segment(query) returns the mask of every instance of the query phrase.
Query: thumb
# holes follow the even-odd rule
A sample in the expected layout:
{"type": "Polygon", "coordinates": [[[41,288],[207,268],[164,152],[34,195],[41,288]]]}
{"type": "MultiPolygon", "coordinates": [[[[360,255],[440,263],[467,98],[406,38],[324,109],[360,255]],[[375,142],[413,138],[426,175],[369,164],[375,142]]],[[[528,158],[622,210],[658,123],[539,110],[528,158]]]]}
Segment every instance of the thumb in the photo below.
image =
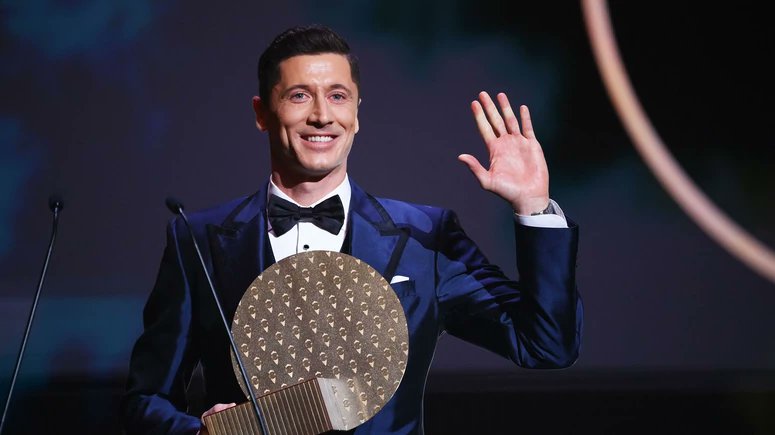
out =
{"type": "Polygon", "coordinates": [[[486,183],[488,172],[480,163],[474,156],[467,154],[462,154],[458,156],[458,160],[466,164],[473,174],[477,179],[482,187],[486,189],[485,185],[486,183]]]}

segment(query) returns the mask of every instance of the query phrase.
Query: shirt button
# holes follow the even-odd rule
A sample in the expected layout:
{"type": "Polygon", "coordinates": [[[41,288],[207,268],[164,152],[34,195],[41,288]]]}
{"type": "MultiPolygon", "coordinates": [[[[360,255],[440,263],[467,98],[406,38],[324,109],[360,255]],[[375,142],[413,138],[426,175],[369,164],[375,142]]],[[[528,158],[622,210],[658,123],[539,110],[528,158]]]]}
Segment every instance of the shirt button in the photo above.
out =
{"type": "Polygon", "coordinates": [[[304,244],[306,245],[303,245],[303,249],[305,250],[309,250],[309,248],[310,248],[308,244],[304,244]]]}

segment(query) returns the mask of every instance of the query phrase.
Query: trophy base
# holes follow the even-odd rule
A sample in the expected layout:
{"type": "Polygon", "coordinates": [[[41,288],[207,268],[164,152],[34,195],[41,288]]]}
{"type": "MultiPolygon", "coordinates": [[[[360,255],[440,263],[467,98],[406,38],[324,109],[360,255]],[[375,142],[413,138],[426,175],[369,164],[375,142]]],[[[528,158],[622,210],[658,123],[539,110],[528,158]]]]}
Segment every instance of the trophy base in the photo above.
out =
{"type": "Polygon", "coordinates": [[[334,379],[322,378],[313,378],[257,398],[258,405],[264,417],[268,434],[263,434],[250,401],[204,417],[204,423],[211,435],[274,435],[278,434],[299,435],[317,435],[333,430],[348,430],[363,422],[357,416],[357,410],[353,405],[355,401],[345,382],[334,379]]]}

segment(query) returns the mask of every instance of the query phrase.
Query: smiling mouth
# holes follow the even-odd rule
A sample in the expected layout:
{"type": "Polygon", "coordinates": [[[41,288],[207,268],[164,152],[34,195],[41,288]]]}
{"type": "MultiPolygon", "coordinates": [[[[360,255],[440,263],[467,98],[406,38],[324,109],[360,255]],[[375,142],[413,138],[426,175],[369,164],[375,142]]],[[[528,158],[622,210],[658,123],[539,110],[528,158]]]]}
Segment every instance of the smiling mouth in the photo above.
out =
{"type": "Polygon", "coordinates": [[[309,136],[302,136],[303,139],[310,142],[319,143],[324,143],[329,142],[335,139],[335,136],[323,135],[313,135],[309,136]]]}

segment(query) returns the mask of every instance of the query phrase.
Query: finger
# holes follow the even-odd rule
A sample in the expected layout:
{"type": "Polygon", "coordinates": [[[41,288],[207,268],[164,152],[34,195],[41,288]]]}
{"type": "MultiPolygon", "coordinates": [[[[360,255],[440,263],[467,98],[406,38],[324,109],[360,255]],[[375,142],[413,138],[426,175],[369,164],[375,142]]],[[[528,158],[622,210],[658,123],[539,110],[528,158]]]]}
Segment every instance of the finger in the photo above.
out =
{"type": "Polygon", "coordinates": [[[507,133],[504,122],[494,103],[487,92],[480,92],[479,99],[483,107],[488,120],[498,138],[499,137],[507,133]]]}
{"type": "Polygon", "coordinates": [[[504,116],[504,120],[509,133],[516,134],[520,134],[520,128],[519,123],[513,110],[505,93],[498,93],[497,98],[504,116]]]}
{"type": "Polygon", "coordinates": [[[462,154],[457,157],[461,162],[465,163],[477,179],[482,187],[485,188],[488,172],[479,162],[476,158],[471,155],[467,154],[462,154]]]}
{"type": "Polygon", "coordinates": [[[236,406],[236,403],[231,403],[229,404],[216,404],[202,415],[202,418],[229,408],[236,406]]]}
{"type": "Polygon", "coordinates": [[[535,134],[533,128],[529,110],[525,104],[520,107],[520,116],[522,124],[523,130],[523,135],[528,138],[535,138],[535,134]]]}
{"type": "Polygon", "coordinates": [[[489,122],[488,121],[480,103],[477,101],[473,101],[471,104],[471,108],[479,131],[486,144],[488,144],[492,141],[496,139],[496,137],[489,122]]]}

